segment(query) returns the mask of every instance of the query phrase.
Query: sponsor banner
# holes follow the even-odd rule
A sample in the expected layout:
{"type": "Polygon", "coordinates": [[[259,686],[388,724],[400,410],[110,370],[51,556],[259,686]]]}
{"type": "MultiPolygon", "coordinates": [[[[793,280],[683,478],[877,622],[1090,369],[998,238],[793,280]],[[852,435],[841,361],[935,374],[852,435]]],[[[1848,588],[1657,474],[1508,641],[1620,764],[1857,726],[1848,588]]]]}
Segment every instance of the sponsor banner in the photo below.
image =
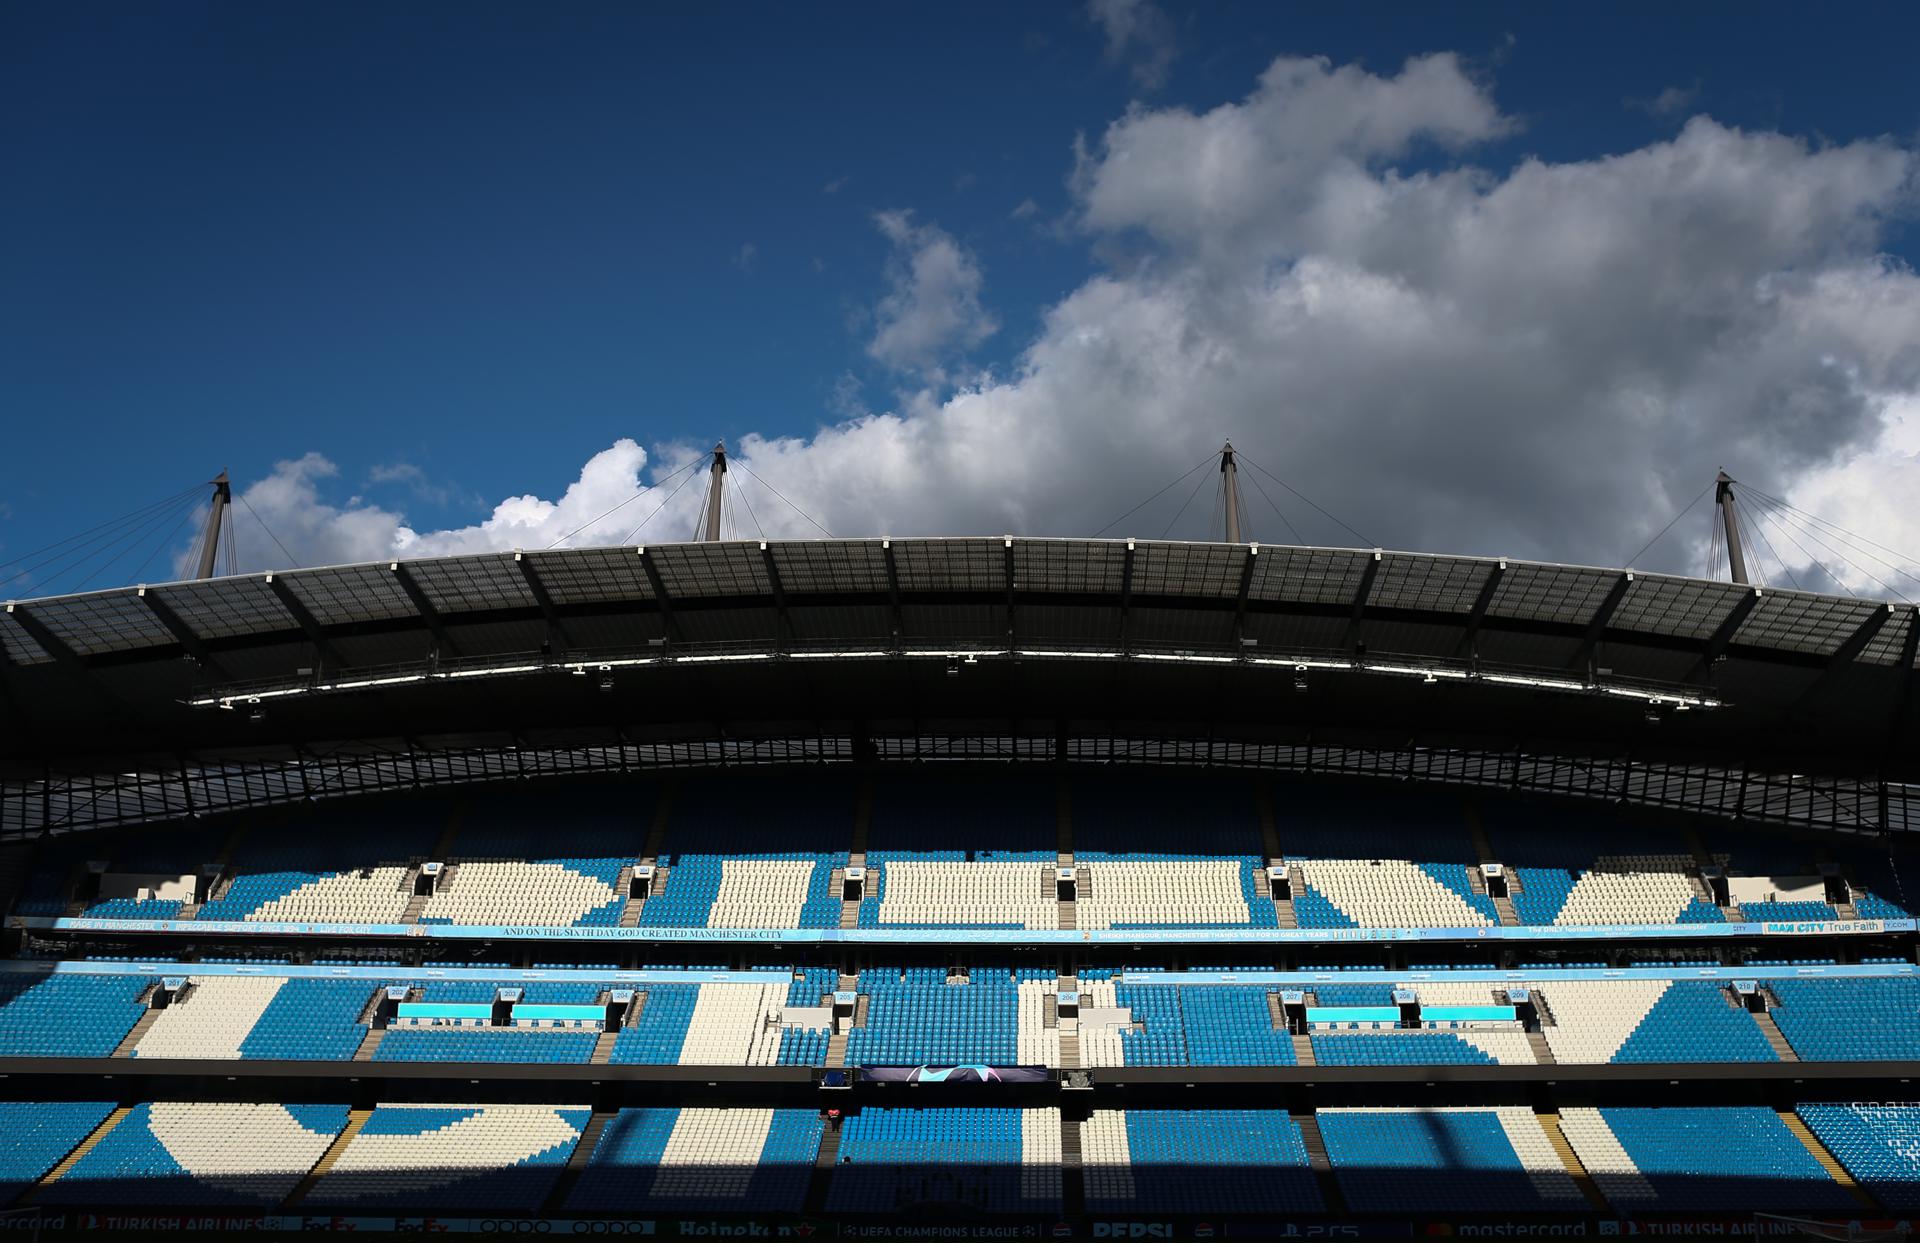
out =
{"type": "Polygon", "coordinates": [[[970,944],[1010,946],[1196,944],[1331,944],[1425,942],[1609,942],[1622,940],[1729,939],[1913,933],[1919,925],[1914,919],[1746,922],[1718,924],[1545,926],[1537,927],[1296,929],[1236,928],[1055,931],[951,928],[933,929],[782,929],[429,925],[255,921],[142,920],[33,916],[13,918],[13,926],[56,931],[266,937],[340,936],[364,938],[423,938],[436,940],[539,941],[817,945],[970,944]]]}
{"type": "Polygon", "coordinates": [[[900,1082],[917,1084],[966,1083],[992,1083],[1029,1084],[1050,1082],[1051,1073],[1047,1068],[1038,1066],[1019,1066],[997,1067],[984,1065],[940,1066],[861,1066],[861,1079],[872,1082],[900,1082]]]}

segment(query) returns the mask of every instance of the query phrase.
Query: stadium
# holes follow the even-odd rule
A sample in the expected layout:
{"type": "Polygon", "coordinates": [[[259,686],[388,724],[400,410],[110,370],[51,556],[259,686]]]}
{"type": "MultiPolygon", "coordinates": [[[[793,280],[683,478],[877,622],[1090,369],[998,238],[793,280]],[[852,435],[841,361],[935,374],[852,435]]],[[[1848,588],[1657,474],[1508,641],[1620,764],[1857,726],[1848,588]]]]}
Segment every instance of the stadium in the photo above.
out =
{"type": "MultiPolygon", "coordinates": [[[[1223,542],[1021,538],[746,540],[553,549],[213,577],[226,484],[216,485],[198,579],[8,603],[0,614],[5,952],[0,969],[0,1169],[8,1228],[615,1234],[702,1237],[1340,1237],[1747,1233],[1768,1237],[1899,1237],[1920,1199],[1920,1000],[1909,835],[1920,826],[1915,608],[1602,567],[1241,541],[1231,449],[1224,454],[1223,542]]],[[[715,538],[726,459],[715,455],[706,531],[715,538]]],[[[1740,548],[1731,483],[1721,485],[1729,549],[1740,548]]]]}

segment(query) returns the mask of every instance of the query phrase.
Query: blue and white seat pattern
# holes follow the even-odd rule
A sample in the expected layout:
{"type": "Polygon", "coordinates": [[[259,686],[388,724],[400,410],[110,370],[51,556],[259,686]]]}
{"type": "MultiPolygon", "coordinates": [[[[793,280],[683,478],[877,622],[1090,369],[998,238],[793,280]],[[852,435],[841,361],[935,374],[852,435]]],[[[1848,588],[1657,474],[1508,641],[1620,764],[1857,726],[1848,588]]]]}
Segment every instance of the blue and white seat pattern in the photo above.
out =
{"type": "Polygon", "coordinates": [[[625,1108],[607,1121],[586,1166],[566,1202],[570,1210],[651,1212],[752,1210],[762,1212],[797,1212],[802,1208],[825,1122],[816,1110],[745,1108],[625,1108]]]}
{"type": "Polygon", "coordinates": [[[368,1208],[390,1206],[530,1209],[540,1207],[567,1162],[592,1112],[585,1108],[520,1105],[433,1106],[423,1105],[383,1105],[375,1110],[302,1202],[316,1206],[368,1208]]]}
{"type": "Polygon", "coordinates": [[[1850,1198],[1773,1111],[1761,1106],[1681,1108],[1577,1107],[1561,1111],[1565,1137],[1610,1204],[1621,1211],[1664,1210],[1844,1209],[1853,1206],[1850,1198]]]}
{"type": "Polygon", "coordinates": [[[347,1107],[336,1105],[161,1102],[139,1104],[40,1196],[48,1204],[206,1205],[213,1204],[272,1206],[280,1204],[322,1156],[348,1122],[347,1107]]]}

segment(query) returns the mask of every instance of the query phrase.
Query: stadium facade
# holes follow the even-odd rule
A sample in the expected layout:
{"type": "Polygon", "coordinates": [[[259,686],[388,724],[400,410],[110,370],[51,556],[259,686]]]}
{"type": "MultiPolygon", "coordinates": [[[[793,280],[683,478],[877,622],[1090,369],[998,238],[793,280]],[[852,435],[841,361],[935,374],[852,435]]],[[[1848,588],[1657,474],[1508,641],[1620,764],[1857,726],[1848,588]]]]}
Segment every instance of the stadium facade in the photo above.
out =
{"type": "Polygon", "coordinates": [[[1107,1237],[1790,1231],[1789,1218],[1887,1225],[1920,1203],[1920,995],[1908,837],[1920,824],[1913,698],[1920,619],[1911,607],[1628,571],[1380,551],[1221,543],[988,538],[739,542],[563,549],[254,574],[10,603],[0,615],[7,958],[0,962],[0,1165],[14,1219],[67,1228],[172,1225],[792,1236],[1107,1237]]]}

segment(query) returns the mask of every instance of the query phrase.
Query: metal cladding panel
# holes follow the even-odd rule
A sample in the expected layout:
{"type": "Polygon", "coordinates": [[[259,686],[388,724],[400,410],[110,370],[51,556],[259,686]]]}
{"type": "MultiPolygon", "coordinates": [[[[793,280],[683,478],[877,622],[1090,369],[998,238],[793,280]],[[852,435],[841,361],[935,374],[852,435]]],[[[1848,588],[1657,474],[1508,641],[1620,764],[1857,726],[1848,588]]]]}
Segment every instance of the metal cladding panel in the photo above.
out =
{"type": "MultiPolygon", "coordinates": [[[[1125,548],[1124,543],[1081,540],[1019,539],[1014,544],[1014,571],[1018,591],[1116,595],[1120,591],[1124,568],[1125,548]]],[[[1139,590],[1138,568],[1136,563],[1135,589],[1139,590]]]]}
{"type": "Polygon", "coordinates": [[[1385,554],[1371,588],[1367,604],[1374,607],[1463,614],[1470,613],[1484,584],[1495,568],[1494,562],[1449,557],[1385,554]]]}
{"type": "Polygon", "coordinates": [[[698,643],[749,643],[762,647],[774,645],[780,632],[777,611],[770,607],[745,607],[739,608],[676,611],[674,615],[676,628],[687,641],[698,643]]]}
{"type": "Polygon", "coordinates": [[[652,600],[654,595],[639,552],[631,545],[530,552],[525,554],[538,580],[555,604],[561,605],[601,603],[628,600],[652,600]]]}
{"type": "Polygon", "coordinates": [[[1328,617],[1300,614],[1248,613],[1243,620],[1244,636],[1258,641],[1257,655],[1265,657],[1332,653],[1342,651],[1350,621],[1344,617],[1328,617]]]}
{"type": "Polygon", "coordinates": [[[1916,623],[1915,610],[1910,607],[1902,607],[1882,627],[1857,658],[1863,663],[1886,666],[1896,665],[1901,661],[1909,629],[1916,623]]]}
{"type": "Polygon", "coordinates": [[[1567,669],[1580,650],[1583,641],[1575,636],[1539,635],[1487,627],[1478,632],[1476,646],[1481,659],[1496,665],[1542,669],[1567,669]]]}
{"type": "Polygon", "coordinates": [[[1391,654],[1431,657],[1450,657],[1458,650],[1464,630],[1458,623],[1402,621],[1382,621],[1370,619],[1363,622],[1361,634],[1370,654],[1383,656],[1391,654]]]}
{"type": "Polygon", "coordinates": [[[647,646],[650,641],[665,636],[662,620],[658,613],[637,611],[600,615],[568,617],[563,625],[571,648],[607,651],[638,649],[647,646]]]}
{"type": "Polygon", "coordinates": [[[424,660],[431,654],[435,642],[431,633],[423,628],[392,632],[357,635],[334,635],[329,638],[330,646],[348,668],[361,668],[424,660]]]}
{"type": "Polygon", "coordinates": [[[289,572],[278,576],[322,626],[417,617],[417,610],[400,585],[394,572],[385,564],[363,564],[289,572]]]}
{"type": "Polygon", "coordinates": [[[1019,642],[1025,647],[1056,643],[1078,646],[1095,645],[1109,648],[1118,640],[1121,614],[1117,607],[1090,604],[1085,606],[1021,605],[1016,613],[1016,625],[1019,642]]]}
{"type": "Polygon", "coordinates": [[[437,612],[444,615],[493,610],[505,607],[536,607],[537,602],[512,554],[487,554],[408,562],[408,569],[437,612]]]}
{"type": "Polygon", "coordinates": [[[149,588],[202,639],[226,638],[298,629],[297,621],[278,600],[264,575],[247,576],[178,583],[149,588]]]}
{"type": "Polygon", "coordinates": [[[446,625],[445,630],[464,656],[521,655],[537,651],[547,639],[547,629],[543,620],[536,616],[525,620],[446,625]]]}
{"type": "Polygon", "coordinates": [[[30,614],[82,656],[168,645],[176,641],[134,591],[126,590],[49,598],[31,603],[30,614]]]}
{"type": "Polygon", "coordinates": [[[970,646],[1000,647],[1006,641],[1006,614],[1003,607],[992,605],[936,605],[920,606],[904,602],[901,611],[905,633],[904,639],[910,646],[931,641],[964,641],[970,646]]]}
{"type": "Polygon", "coordinates": [[[1612,629],[1704,640],[1711,636],[1751,588],[1742,585],[1654,575],[1635,575],[1608,624],[1612,629]]]}
{"type": "Polygon", "coordinates": [[[890,634],[892,627],[890,609],[885,603],[872,605],[845,605],[826,607],[790,605],[786,613],[797,639],[810,643],[827,643],[861,649],[871,647],[890,634]]]}
{"type": "Polygon", "coordinates": [[[224,651],[220,654],[221,665],[238,681],[282,678],[299,669],[311,669],[316,663],[313,648],[303,640],[287,642],[251,644],[224,651]]]}
{"type": "Polygon", "coordinates": [[[1137,607],[1131,610],[1129,633],[1135,644],[1142,647],[1201,645],[1224,648],[1233,641],[1233,615],[1230,610],[1208,611],[1168,608],[1137,607]]]}
{"type": "Polygon", "coordinates": [[[1601,645],[1595,657],[1596,666],[1614,676],[1672,683],[1684,683],[1699,662],[1698,652],[1636,644],[1615,639],[1601,645]]]}
{"type": "Polygon", "coordinates": [[[1588,623],[1621,575],[1618,571],[1528,563],[1511,563],[1489,605],[1488,615],[1535,621],[1577,624],[1588,623]]]}
{"type": "Polygon", "coordinates": [[[1254,572],[1249,592],[1251,599],[1327,605],[1351,605],[1374,552],[1363,550],[1264,547],[1254,561],[1254,572]]]}
{"type": "Polygon", "coordinates": [[[756,543],[716,542],[649,546],[647,556],[657,571],[667,595],[675,601],[726,596],[767,596],[771,594],[771,584],[766,571],[763,554],[756,543]]]}
{"type": "Polygon", "coordinates": [[[0,651],[4,651],[7,660],[15,664],[33,664],[50,662],[52,658],[19,624],[6,610],[0,608],[0,651]]]}
{"type": "Polygon", "coordinates": [[[1235,598],[1249,549],[1243,545],[1167,543],[1137,543],[1131,591],[1136,595],[1181,596],[1201,598],[1235,598]]]}
{"type": "Polygon", "coordinates": [[[1734,634],[1734,643],[1829,656],[1882,605],[1871,601],[1768,591],[1734,634]]]}
{"type": "Polygon", "coordinates": [[[885,592],[888,588],[885,553],[879,540],[858,541],[796,541],[768,544],[786,593],[814,593],[885,592]]]}
{"type": "Polygon", "coordinates": [[[1004,591],[1006,584],[1004,541],[990,539],[896,540],[892,544],[900,588],[910,592],[971,592],[1004,591]]]}

